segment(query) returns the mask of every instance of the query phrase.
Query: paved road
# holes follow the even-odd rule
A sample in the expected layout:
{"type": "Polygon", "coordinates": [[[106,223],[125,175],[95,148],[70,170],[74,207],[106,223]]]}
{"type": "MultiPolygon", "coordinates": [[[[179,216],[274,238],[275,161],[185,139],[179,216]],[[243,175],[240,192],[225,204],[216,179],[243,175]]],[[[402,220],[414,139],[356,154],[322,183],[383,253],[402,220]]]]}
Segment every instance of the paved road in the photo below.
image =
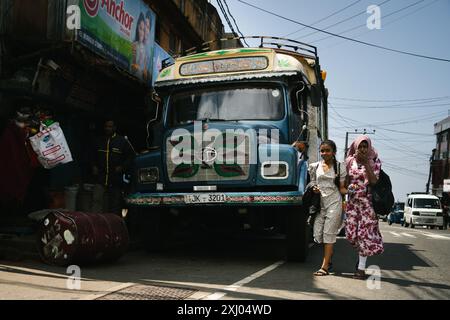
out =
{"type": "Polygon", "coordinates": [[[68,290],[66,268],[48,266],[38,261],[24,261],[16,262],[0,261],[0,299],[184,299],[325,299],[450,299],[450,274],[447,269],[450,264],[450,231],[404,228],[398,225],[388,226],[385,222],[380,222],[385,244],[385,253],[380,256],[369,258],[368,263],[374,272],[378,267],[382,281],[372,280],[368,281],[356,280],[351,278],[357,255],[344,238],[339,238],[335,250],[334,262],[335,272],[331,276],[317,278],[311,275],[319,266],[321,258],[321,246],[312,246],[308,260],[304,263],[288,263],[283,260],[284,252],[283,240],[276,237],[269,238],[244,236],[219,240],[207,236],[176,244],[165,254],[147,254],[141,251],[132,251],[115,264],[85,267],[81,269],[81,290],[68,290]]]}

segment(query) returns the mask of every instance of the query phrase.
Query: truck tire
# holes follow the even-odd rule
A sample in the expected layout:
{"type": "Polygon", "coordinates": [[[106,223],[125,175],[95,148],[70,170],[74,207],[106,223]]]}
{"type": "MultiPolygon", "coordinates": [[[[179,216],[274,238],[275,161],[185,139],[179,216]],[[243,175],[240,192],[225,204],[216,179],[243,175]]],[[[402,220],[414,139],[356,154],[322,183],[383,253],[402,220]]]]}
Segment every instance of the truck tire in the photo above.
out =
{"type": "Polygon", "coordinates": [[[286,211],[287,216],[286,223],[287,221],[286,230],[287,252],[287,261],[305,262],[308,253],[309,237],[309,229],[307,225],[305,210],[301,207],[289,207],[286,211]]]}
{"type": "Polygon", "coordinates": [[[169,235],[169,228],[167,220],[167,216],[163,212],[159,211],[155,212],[152,210],[142,210],[141,213],[141,236],[144,248],[148,252],[159,252],[164,251],[167,247],[169,235]]]}

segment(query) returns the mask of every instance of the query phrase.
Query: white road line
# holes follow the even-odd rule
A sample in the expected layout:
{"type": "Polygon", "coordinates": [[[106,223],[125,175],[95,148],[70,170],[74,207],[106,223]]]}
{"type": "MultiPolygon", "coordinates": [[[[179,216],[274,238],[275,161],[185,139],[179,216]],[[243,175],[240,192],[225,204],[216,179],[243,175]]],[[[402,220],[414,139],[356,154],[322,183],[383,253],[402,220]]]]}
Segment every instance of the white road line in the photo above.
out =
{"type": "MultiPolygon", "coordinates": [[[[229,291],[233,292],[238,290],[239,288],[248,283],[254,280],[275,269],[285,263],[285,261],[279,261],[275,263],[249,276],[231,285],[224,288],[222,289],[225,291],[229,291]]],[[[202,299],[203,300],[218,300],[224,297],[227,293],[223,292],[216,292],[210,295],[209,295],[202,299]]]]}
{"type": "Polygon", "coordinates": [[[389,231],[390,233],[396,237],[401,237],[401,235],[395,232],[389,231]]]}
{"type": "Polygon", "coordinates": [[[434,234],[428,233],[424,233],[425,236],[435,239],[441,239],[450,240],[450,237],[445,236],[441,235],[434,234]]]}
{"type": "Polygon", "coordinates": [[[410,238],[416,238],[416,236],[406,233],[400,233],[403,235],[410,238]]]}

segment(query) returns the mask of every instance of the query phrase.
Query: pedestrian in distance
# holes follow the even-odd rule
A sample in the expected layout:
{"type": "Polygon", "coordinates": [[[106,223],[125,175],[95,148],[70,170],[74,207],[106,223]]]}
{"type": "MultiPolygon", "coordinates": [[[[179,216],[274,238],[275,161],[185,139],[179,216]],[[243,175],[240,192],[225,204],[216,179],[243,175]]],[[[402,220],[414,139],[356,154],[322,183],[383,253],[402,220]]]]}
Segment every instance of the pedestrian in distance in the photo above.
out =
{"type": "Polygon", "coordinates": [[[378,219],[373,207],[371,190],[371,186],[375,185],[378,180],[381,169],[381,162],[376,151],[372,146],[370,138],[364,134],[355,139],[348,150],[346,160],[347,178],[348,200],[346,210],[346,236],[351,245],[357,250],[359,257],[355,273],[353,277],[357,279],[364,279],[367,277],[365,271],[366,267],[367,257],[380,254],[384,251],[382,237],[380,232],[378,219]]]}
{"type": "Polygon", "coordinates": [[[320,211],[315,217],[313,229],[314,241],[318,243],[323,243],[324,247],[324,254],[321,267],[313,274],[316,276],[324,276],[329,275],[332,265],[331,259],[333,254],[333,247],[342,222],[342,198],[346,193],[345,185],[346,173],[346,167],[335,159],[337,150],[336,145],[332,140],[324,140],[320,146],[320,153],[322,160],[309,165],[308,170],[312,181],[315,181],[315,185],[312,190],[316,193],[320,193],[320,211]]]}
{"type": "Polygon", "coordinates": [[[94,178],[95,185],[93,195],[93,212],[104,212],[115,213],[121,216],[122,202],[123,175],[130,167],[135,155],[135,153],[129,141],[124,137],[116,133],[117,128],[114,120],[106,120],[104,123],[104,135],[98,138],[95,143],[95,148],[92,159],[92,171],[94,178]]]}

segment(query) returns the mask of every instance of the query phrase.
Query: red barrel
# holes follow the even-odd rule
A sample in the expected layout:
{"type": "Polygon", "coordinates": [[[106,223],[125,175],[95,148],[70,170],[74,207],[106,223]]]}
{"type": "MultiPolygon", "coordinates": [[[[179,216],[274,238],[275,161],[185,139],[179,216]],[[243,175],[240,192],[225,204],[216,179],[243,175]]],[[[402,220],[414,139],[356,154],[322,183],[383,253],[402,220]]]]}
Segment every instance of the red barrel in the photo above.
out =
{"type": "Polygon", "coordinates": [[[128,247],[129,239],[127,228],[123,219],[117,215],[109,213],[90,213],[55,210],[47,215],[42,221],[38,233],[38,250],[41,257],[46,263],[64,266],[74,264],[78,265],[97,262],[113,261],[121,257],[126,251],[128,247]]]}

